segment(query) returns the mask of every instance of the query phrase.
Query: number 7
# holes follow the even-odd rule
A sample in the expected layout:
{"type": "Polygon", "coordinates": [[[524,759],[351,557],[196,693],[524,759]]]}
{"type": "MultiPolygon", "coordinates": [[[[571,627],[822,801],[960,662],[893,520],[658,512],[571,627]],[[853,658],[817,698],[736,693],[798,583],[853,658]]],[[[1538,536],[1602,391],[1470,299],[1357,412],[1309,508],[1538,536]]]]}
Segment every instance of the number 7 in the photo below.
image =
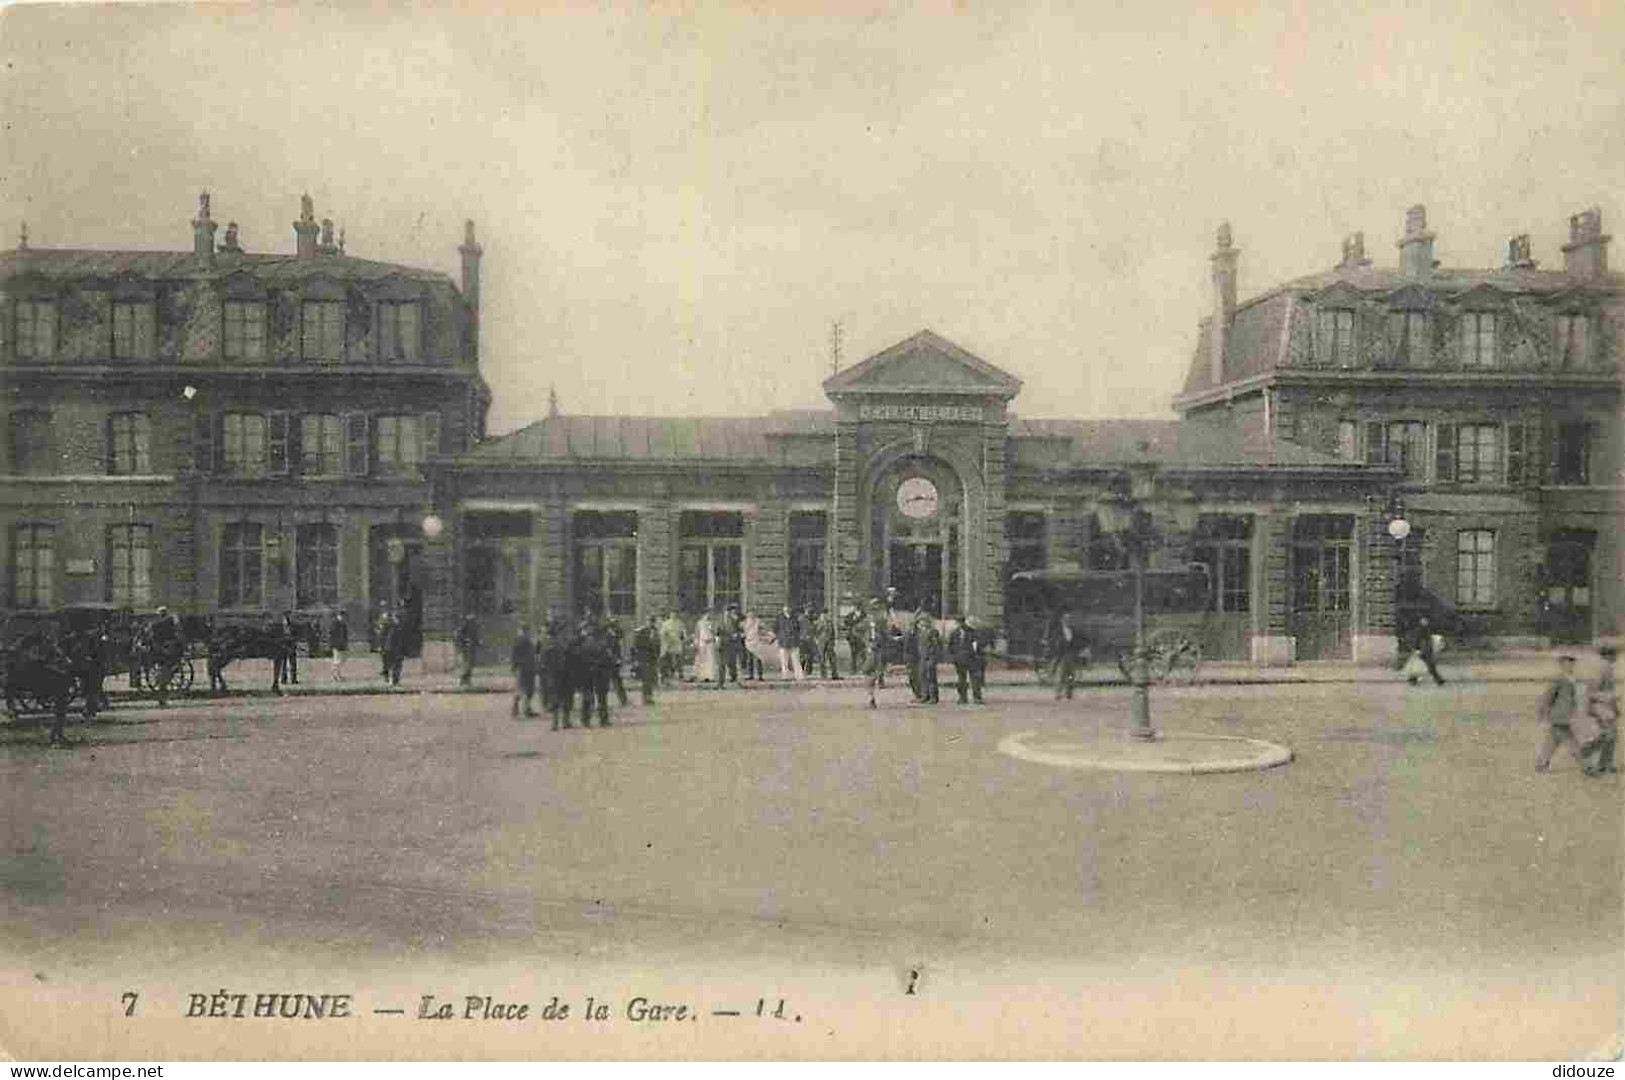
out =
{"type": "Polygon", "coordinates": [[[121,995],[121,999],[125,1004],[125,1016],[133,1016],[138,998],[138,993],[134,992],[125,992],[121,995]]]}

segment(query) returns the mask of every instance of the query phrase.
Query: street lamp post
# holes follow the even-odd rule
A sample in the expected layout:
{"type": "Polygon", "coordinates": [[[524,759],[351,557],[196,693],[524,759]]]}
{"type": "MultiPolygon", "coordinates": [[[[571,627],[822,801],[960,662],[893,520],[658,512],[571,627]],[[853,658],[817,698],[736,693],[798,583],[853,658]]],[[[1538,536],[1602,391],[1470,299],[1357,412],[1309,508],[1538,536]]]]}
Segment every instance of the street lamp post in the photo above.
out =
{"type": "Polygon", "coordinates": [[[1132,738],[1141,741],[1155,741],[1158,736],[1151,723],[1149,690],[1151,679],[1145,604],[1145,579],[1150,553],[1168,527],[1184,531],[1194,528],[1197,510],[1193,493],[1167,489],[1155,464],[1130,468],[1112,496],[1098,505],[1103,528],[1118,535],[1130,559],[1134,583],[1134,647],[1130,666],[1132,738]]]}

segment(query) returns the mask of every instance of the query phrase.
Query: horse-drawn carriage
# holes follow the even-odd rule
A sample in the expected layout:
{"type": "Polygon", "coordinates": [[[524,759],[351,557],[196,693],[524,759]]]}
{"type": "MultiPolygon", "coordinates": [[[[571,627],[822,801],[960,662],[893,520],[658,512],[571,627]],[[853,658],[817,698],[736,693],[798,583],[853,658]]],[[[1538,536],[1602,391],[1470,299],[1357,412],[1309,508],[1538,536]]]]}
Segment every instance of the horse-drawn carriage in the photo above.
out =
{"type": "MultiPolygon", "coordinates": [[[[1136,582],[1133,570],[1099,571],[1056,569],[1013,573],[1005,592],[1009,659],[1030,661],[1041,683],[1051,680],[1056,665],[1054,643],[1063,613],[1072,613],[1075,630],[1088,642],[1090,655],[1097,660],[1112,659],[1126,680],[1131,680],[1136,653],[1136,582]]],[[[1193,678],[1202,660],[1201,645],[1211,586],[1207,565],[1192,562],[1188,565],[1144,570],[1139,599],[1147,623],[1144,647],[1148,673],[1155,682],[1193,678]]]]}

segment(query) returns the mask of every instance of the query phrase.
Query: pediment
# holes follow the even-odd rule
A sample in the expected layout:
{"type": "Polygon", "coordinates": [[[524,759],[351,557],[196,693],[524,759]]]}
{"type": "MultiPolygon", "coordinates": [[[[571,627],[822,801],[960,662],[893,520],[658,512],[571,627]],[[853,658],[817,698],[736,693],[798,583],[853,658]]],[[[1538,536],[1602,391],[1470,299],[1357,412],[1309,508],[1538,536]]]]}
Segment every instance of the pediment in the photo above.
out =
{"type": "Polygon", "coordinates": [[[1389,294],[1386,298],[1387,306],[1395,310],[1434,310],[1437,306],[1437,298],[1432,291],[1415,284],[1407,284],[1389,294]]]}
{"type": "Polygon", "coordinates": [[[1509,305],[1509,294],[1488,284],[1480,284],[1452,297],[1453,304],[1463,307],[1468,307],[1480,310],[1498,310],[1509,305]]]}
{"type": "Polygon", "coordinates": [[[834,399],[847,395],[912,393],[942,393],[997,397],[1007,401],[1018,393],[1022,385],[1020,380],[926,329],[856,365],[832,376],[822,384],[827,394],[834,399]]]}

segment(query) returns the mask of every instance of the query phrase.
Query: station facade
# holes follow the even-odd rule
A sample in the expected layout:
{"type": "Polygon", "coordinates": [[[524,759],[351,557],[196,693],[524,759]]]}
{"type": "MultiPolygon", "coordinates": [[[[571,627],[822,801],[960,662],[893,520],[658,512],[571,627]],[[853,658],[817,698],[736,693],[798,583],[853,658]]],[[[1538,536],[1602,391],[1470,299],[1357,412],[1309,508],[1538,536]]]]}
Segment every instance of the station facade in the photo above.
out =
{"type": "Polygon", "coordinates": [[[551,416],[445,461],[436,473],[435,501],[448,527],[439,545],[441,580],[459,583],[462,595],[445,603],[474,612],[500,635],[505,625],[596,608],[632,621],[674,610],[687,617],[733,605],[767,615],[784,606],[840,610],[895,589],[899,606],[1002,623],[1009,574],[1048,567],[1123,569],[1128,559],[1103,510],[1136,482],[1153,484],[1152,500],[1181,503],[1190,529],[1168,535],[1152,556],[1153,565],[1201,560],[1214,566],[1204,655],[1276,663],[1316,657],[1392,658],[1393,545],[1382,508],[1394,472],[1284,443],[1268,445],[1221,425],[1169,420],[1043,420],[1015,414],[1021,380],[930,331],[922,331],[824,382],[831,408],[734,418],[551,416]],[[1315,564],[1313,608],[1305,614],[1290,568],[1315,564]]]}

